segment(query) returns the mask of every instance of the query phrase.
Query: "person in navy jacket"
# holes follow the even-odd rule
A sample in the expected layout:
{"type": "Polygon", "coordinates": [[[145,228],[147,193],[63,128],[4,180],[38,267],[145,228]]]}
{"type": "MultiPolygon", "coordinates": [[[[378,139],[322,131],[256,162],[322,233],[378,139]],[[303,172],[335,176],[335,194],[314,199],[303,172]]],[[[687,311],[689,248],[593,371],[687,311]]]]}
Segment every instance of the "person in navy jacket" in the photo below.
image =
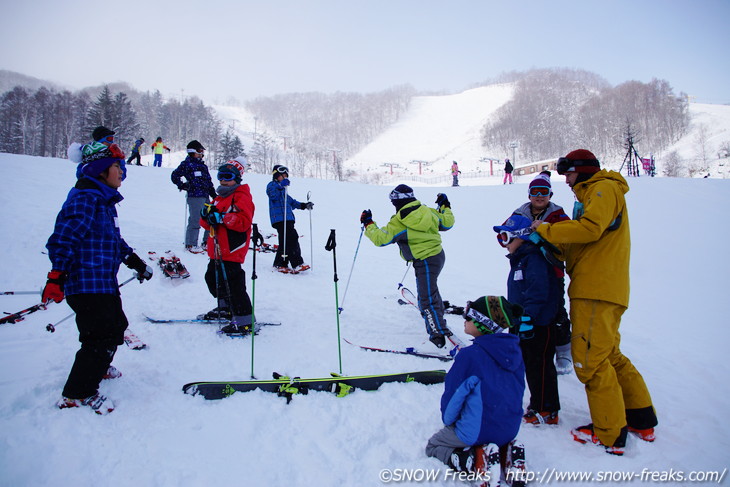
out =
{"type": "Polygon", "coordinates": [[[461,349],[445,379],[445,389],[441,399],[441,411],[444,427],[430,438],[426,447],[426,455],[437,458],[457,471],[474,471],[486,461],[482,456],[489,449],[498,451],[513,442],[520,428],[522,413],[522,399],[525,387],[524,378],[524,366],[517,336],[503,331],[519,324],[522,309],[499,296],[485,296],[467,303],[464,315],[466,333],[474,337],[472,345],[461,349]]]}
{"type": "Polygon", "coordinates": [[[188,155],[171,174],[171,181],[177,186],[179,190],[187,192],[188,218],[185,237],[185,249],[196,254],[205,251],[198,244],[200,233],[200,215],[204,205],[217,196],[208,168],[203,160],[205,148],[199,141],[193,140],[186,145],[188,155]]]}
{"type": "Polygon", "coordinates": [[[499,243],[507,249],[510,268],[508,279],[508,300],[524,308],[524,315],[530,318],[529,322],[522,325],[518,332],[525,366],[527,383],[530,391],[530,401],[524,419],[525,423],[538,424],[557,424],[560,405],[558,391],[557,371],[554,362],[557,333],[556,318],[561,308],[563,291],[562,283],[554,271],[553,266],[543,254],[541,249],[530,240],[532,220],[522,215],[512,214],[503,225],[492,227],[498,234],[499,243]]]}

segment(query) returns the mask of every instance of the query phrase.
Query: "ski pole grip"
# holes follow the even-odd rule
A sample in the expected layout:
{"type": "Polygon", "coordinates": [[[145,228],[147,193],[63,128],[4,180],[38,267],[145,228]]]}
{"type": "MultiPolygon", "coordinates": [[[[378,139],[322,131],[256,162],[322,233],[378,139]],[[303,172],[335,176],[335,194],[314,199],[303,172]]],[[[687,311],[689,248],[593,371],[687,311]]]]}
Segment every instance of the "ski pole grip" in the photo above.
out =
{"type": "Polygon", "coordinates": [[[328,251],[332,251],[336,246],[335,229],[331,229],[330,232],[325,248],[328,251]]]}

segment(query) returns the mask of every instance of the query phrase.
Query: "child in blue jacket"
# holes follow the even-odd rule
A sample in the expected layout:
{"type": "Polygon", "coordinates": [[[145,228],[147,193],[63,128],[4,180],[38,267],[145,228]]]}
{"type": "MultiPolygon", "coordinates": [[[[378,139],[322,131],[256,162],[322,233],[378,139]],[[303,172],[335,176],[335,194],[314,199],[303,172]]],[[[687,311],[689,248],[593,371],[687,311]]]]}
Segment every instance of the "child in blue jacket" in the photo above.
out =
{"type": "Polygon", "coordinates": [[[464,331],[474,338],[472,345],[461,349],[445,379],[445,389],[441,399],[441,414],[445,426],[430,438],[426,447],[426,454],[439,459],[453,469],[459,471],[487,473],[498,480],[500,476],[500,448],[506,449],[507,467],[524,468],[524,445],[514,440],[520,428],[522,413],[522,399],[524,392],[524,366],[517,336],[503,331],[518,325],[522,312],[521,308],[498,296],[485,296],[467,303],[464,315],[464,331]]]}
{"type": "Polygon", "coordinates": [[[563,291],[563,285],[540,248],[530,241],[532,220],[522,215],[512,214],[503,225],[492,227],[498,234],[498,242],[509,251],[510,270],[508,280],[508,300],[523,307],[525,316],[530,318],[529,325],[523,325],[519,331],[520,345],[524,362],[528,387],[530,391],[530,401],[523,419],[528,424],[558,424],[558,412],[560,408],[557,374],[554,362],[557,332],[556,318],[561,308],[563,291]]]}

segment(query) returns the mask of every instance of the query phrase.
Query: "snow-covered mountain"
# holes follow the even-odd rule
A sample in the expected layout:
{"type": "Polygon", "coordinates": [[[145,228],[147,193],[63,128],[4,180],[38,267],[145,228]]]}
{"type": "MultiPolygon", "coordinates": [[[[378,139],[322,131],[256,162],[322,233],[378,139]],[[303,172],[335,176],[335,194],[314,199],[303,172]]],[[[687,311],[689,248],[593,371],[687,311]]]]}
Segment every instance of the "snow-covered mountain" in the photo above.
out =
{"type": "MultiPolygon", "coordinates": [[[[120,189],[125,199],[119,206],[119,224],[125,239],[144,257],[148,251],[176,250],[191,272],[191,278],[174,283],[157,273],[150,282],[127,284],[121,291],[131,329],[150,346],[144,351],[119,348],[114,363],[124,375],[100,387],[118,406],[112,414],[100,418],[87,409],[59,410],[54,408],[79,344],[73,319],[61,322],[53,335],[44,328],[71,314],[66,303],[54,304],[16,324],[0,325],[0,484],[14,487],[63,485],[191,487],[217,485],[382,486],[382,474],[428,472],[438,479],[427,485],[465,485],[445,477],[445,466],[423,454],[427,439],[442,426],[439,408],[442,385],[386,384],[378,392],[356,392],[344,398],[314,392],[290,402],[265,392],[240,393],[216,402],[182,394],[181,385],[192,381],[267,378],[274,372],[318,378],[340,370],[349,375],[449,368],[449,364],[414,357],[366,352],[339,342],[335,290],[343,311],[338,320],[342,336],[363,345],[429,348],[422,320],[415,309],[397,304],[399,281],[412,289],[415,281],[393,246],[377,248],[360,235],[359,214],[371,207],[376,222],[383,224],[392,213],[387,187],[293,178],[290,193],[301,200],[310,192],[315,211],[296,213],[304,255],[313,270],[298,276],[271,273],[272,254],[259,254],[256,259],[255,304],[258,319],[283,323],[266,329],[254,340],[221,338],[209,326],[149,324],[142,315],[189,317],[214,306],[203,279],[208,258],[183,252],[184,198],[170,182],[170,168],[133,167],[120,189]],[[323,249],[331,229],[336,229],[339,282],[334,281],[334,254],[323,249]]],[[[618,458],[572,440],[569,429],[590,421],[583,387],[573,374],[560,377],[560,425],[548,427],[523,427],[519,435],[526,445],[530,470],[554,478],[569,473],[617,478],[670,475],[727,471],[730,429],[722,414],[730,409],[730,385],[723,373],[729,332],[726,312],[728,261],[722,257],[730,231],[717,221],[730,189],[727,180],[651,178],[630,179],[628,198],[632,236],[631,304],[621,323],[622,350],[636,364],[649,386],[660,422],[653,445],[630,438],[625,456],[618,458]]],[[[6,190],[0,193],[0,231],[5,238],[0,255],[1,291],[40,290],[50,266],[44,247],[57,212],[74,180],[75,165],[65,160],[0,154],[0,173],[6,190]]],[[[527,198],[525,180],[509,186],[416,187],[416,196],[430,206],[440,191],[448,193],[456,216],[456,227],[443,235],[447,261],[439,283],[443,297],[459,304],[486,294],[505,295],[508,265],[491,229],[527,198]]],[[[269,176],[246,174],[257,207],[255,219],[264,234],[270,233],[265,187],[269,176]]],[[[0,296],[2,311],[17,311],[40,301],[38,296],[0,296]]],[[[562,177],[553,177],[554,200],[570,211],[573,198],[562,177]]],[[[449,315],[448,324],[464,340],[462,319],[449,315]]],[[[250,279],[254,257],[250,253],[245,268],[250,279]]],[[[569,482],[575,486],[596,484],[586,479],[569,482]]],[[[122,267],[120,281],[132,274],[122,267]]]]}
{"type": "MultiPolygon", "coordinates": [[[[356,154],[344,162],[345,167],[365,174],[381,174],[383,184],[389,184],[399,176],[419,176],[419,167],[416,161],[428,161],[420,167],[421,175],[425,178],[440,176],[447,178],[452,161],[456,159],[462,172],[487,172],[490,164],[482,159],[494,158],[500,162],[493,166],[497,175],[472,181],[463,178],[464,184],[493,184],[501,182],[502,159],[512,154],[487,153],[481,145],[481,130],[498,109],[512,98],[512,84],[498,84],[471,89],[455,95],[414,97],[410,108],[400,120],[356,154]],[[383,164],[398,164],[394,168],[383,164]],[[391,169],[395,177],[390,177],[391,169]]],[[[663,167],[665,156],[674,151],[686,162],[698,160],[703,148],[709,163],[709,171],[712,177],[730,177],[730,159],[718,157],[723,144],[730,145],[730,106],[690,103],[691,124],[689,132],[679,141],[664,151],[655,153],[659,176],[663,167]]],[[[240,136],[246,147],[251,147],[254,132],[262,133],[267,128],[243,107],[213,106],[222,120],[240,136]]],[[[642,157],[650,157],[651,149],[638,143],[637,147],[642,157]]],[[[620,166],[620,161],[605,161],[620,166]]]]}

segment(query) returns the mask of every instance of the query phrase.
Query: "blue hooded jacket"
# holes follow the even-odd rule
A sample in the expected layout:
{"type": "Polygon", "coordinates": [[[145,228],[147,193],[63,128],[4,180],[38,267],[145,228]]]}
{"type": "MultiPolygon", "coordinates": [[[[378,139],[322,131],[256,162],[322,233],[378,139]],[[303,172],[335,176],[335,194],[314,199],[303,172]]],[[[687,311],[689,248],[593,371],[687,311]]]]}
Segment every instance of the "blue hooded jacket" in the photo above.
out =
{"type": "Polygon", "coordinates": [[[524,380],[525,370],[517,336],[505,333],[478,336],[472,345],[461,349],[445,379],[445,390],[441,400],[442,419],[445,425],[454,425],[456,433],[460,440],[469,445],[479,445],[493,443],[502,446],[515,438],[519,430],[523,415],[522,402],[525,386],[524,380]]]}
{"type": "Polygon", "coordinates": [[[117,220],[116,206],[123,198],[117,190],[86,176],[82,176],[70,191],[56,219],[55,228],[46,245],[52,265],[52,269],[67,272],[67,279],[64,289],[66,295],[93,293],[108,294],[119,294],[117,276],[120,264],[133,252],[121,236],[117,220]]]}
{"type": "Polygon", "coordinates": [[[301,209],[301,203],[290,196],[285,191],[285,186],[282,186],[279,181],[274,180],[268,183],[266,190],[269,200],[269,211],[271,224],[285,221],[295,221],[293,209],[301,209]],[[284,199],[285,193],[287,198],[287,205],[284,204],[284,199]]]}

